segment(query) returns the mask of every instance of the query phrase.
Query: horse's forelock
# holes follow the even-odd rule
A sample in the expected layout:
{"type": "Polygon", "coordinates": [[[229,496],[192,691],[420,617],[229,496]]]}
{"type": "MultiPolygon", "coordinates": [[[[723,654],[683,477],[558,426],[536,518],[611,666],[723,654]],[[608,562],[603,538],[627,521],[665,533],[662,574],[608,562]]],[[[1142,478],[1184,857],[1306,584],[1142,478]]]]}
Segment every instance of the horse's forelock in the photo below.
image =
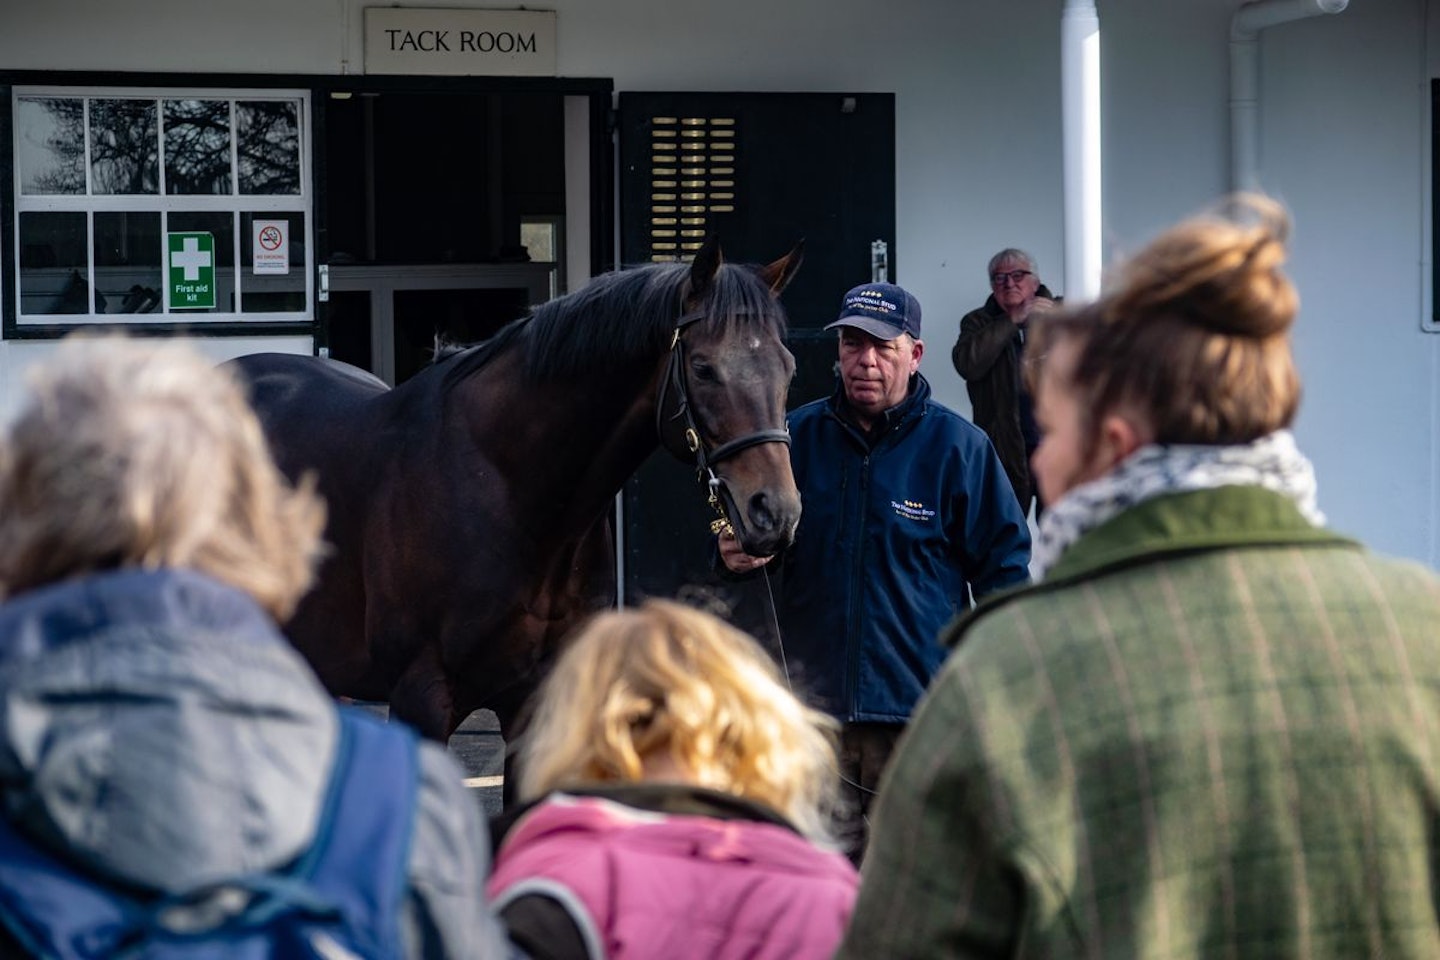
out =
{"type": "Polygon", "coordinates": [[[728,333],[731,326],[739,325],[741,329],[757,328],[774,331],[775,335],[783,337],[786,331],[785,315],[783,309],[751,265],[724,264],[717,273],[713,290],[706,307],[708,322],[720,324],[719,332],[728,333]]]}

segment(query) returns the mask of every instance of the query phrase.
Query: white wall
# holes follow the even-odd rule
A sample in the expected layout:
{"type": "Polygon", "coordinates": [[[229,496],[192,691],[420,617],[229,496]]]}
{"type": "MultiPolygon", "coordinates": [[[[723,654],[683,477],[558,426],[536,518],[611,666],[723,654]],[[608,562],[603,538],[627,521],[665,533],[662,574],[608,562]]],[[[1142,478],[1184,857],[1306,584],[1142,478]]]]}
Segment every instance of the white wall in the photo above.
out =
{"type": "MultiPolygon", "coordinates": [[[[1062,0],[557,0],[560,75],[613,78],[617,90],[880,91],[897,94],[897,278],[923,300],[929,351],[924,367],[942,399],[968,413],[964,388],[947,361],[959,316],[986,296],[985,261],[1000,246],[1019,245],[1034,252],[1048,281],[1062,277],[1058,38],[1062,0]]],[[[1438,564],[1440,453],[1436,447],[1440,337],[1422,332],[1428,161],[1428,33],[1438,33],[1425,0],[1353,0],[1346,12],[1271,29],[1262,39],[1261,181],[1296,214],[1292,272],[1304,300],[1295,340],[1307,393],[1297,432],[1321,473],[1321,502],[1335,526],[1387,551],[1438,564]]],[[[1135,248],[1160,228],[1216,199],[1228,185],[1228,25],[1236,0],[1101,0],[1105,240],[1110,252],[1135,248]]],[[[0,68],[292,73],[358,72],[362,68],[361,15],[363,0],[0,0],[0,68]]],[[[13,366],[0,351],[0,373],[8,383],[13,366]]],[[[463,5],[423,0],[417,6],[463,5]]]]}
{"type": "MultiPolygon", "coordinates": [[[[24,394],[26,369],[52,355],[59,345],[59,340],[25,340],[0,343],[0,421],[7,419],[16,411],[24,394]]],[[[273,352],[308,354],[314,352],[310,337],[250,337],[238,336],[222,338],[176,337],[177,341],[188,344],[217,363],[250,353],[273,352]]]]}
{"type": "Polygon", "coordinates": [[[1440,337],[1421,332],[1422,284],[1430,283],[1420,245],[1427,209],[1422,145],[1429,136],[1429,94],[1424,52],[1423,5],[1419,0],[1357,0],[1332,22],[1307,21],[1280,28],[1265,41],[1263,70],[1262,185],[1294,208],[1296,224],[1292,272],[1303,297],[1296,349],[1307,390],[1297,431],[1321,478],[1322,503],[1336,528],[1356,532],[1378,548],[1437,562],[1436,371],[1440,358],[1440,337]]]}

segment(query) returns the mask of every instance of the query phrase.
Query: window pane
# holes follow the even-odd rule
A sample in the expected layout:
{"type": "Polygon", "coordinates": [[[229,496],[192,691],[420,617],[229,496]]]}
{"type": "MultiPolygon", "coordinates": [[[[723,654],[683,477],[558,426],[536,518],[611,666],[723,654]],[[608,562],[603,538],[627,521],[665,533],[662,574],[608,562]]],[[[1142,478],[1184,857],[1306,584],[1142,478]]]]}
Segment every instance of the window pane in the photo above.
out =
{"type": "MultiPolygon", "coordinates": [[[[172,233],[181,232],[208,232],[214,235],[215,249],[215,274],[216,294],[214,312],[227,313],[236,311],[234,292],[234,215],[229,212],[171,212],[168,217],[167,230],[172,233]]],[[[204,314],[205,310],[185,310],[184,314],[204,314]]]]}
{"type": "Polygon", "coordinates": [[[296,312],[305,310],[306,254],[304,240],[305,220],[302,212],[267,212],[259,214],[242,213],[242,312],[296,312]],[[258,276],[254,268],[254,256],[255,232],[252,225],[255,220],[268,221],[283,221],[286,225],[284,235],[288,252],[288,264],[284,272],[278,272],[273,260],[258,276]]]}
{"type": "Polygon", "coordinates": [[[166,193],[174,195],[225,195],[231,193],[230,158],[230,113],[228,100],[164,100],[163,104],[166,193]]]}
{"type": "Polygon", "coordinates": [[[118,194],[133,195],[158,193],[158,139],[155,100],[91,99],[90,107],[92,193],[97,194],[118,194]]]}
{"type": "Polygon", "coordinates": [[[249,195],[300,195],[300,156],[298,118],[298,103],[294,101],[243,101],[236,103],[239,193],[249,195]]]}
{"type": "Polygon", "coordinates": [[[556,225],[548,222],[522,222],[520,228],[522,245],[526,247],[530,261],[551,262],[557,260],[556,249],[556,225]]]}
{"type": "Polygon", "coordinates": [[[86,314],[90,312],[88,273],[86,250],[86,215],[82,212],[23,212],[19,214],[20,260],[19,285],[22,314],[86,314]]]}
{"type": "Polygon", "coordinates": [[[84,117],[83,100],[76,98],[19,98],[15,114],[16,155],[20,168],[21,193],[28,195],[85,194],[84,155],[84,117]]]}
{"type": "Polygon", "coordinates": [[[94,216],[94,259],[98,290],[97,305],[103,297],[105,313],[149,313],[163,311],[162,272],[161,218],[159,212],[96,212],[94,216]]]}

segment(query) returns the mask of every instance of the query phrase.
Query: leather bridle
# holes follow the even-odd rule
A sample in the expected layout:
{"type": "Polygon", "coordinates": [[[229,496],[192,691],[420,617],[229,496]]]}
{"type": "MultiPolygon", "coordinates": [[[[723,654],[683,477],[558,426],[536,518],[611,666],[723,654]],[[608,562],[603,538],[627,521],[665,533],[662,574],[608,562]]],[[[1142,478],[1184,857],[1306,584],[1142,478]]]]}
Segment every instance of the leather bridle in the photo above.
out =
{"type": "Polygon", "coordinates": [[[694,417],[687,388],[683,333],[688,327],[707,316],[704,311],[692,310],[679,317],[673,331],[666,371],[660,380],[656,402],[656,427],[662,446],[682,462],[694,461],[698,479],[707,482],[710,504],[719,516],[711,525],[713,533],[730,529],[730,510],[734,504],[724,480],[715,473],[714,466],[751,447],[767,443],[791,444],[788,428],[759,430],[730,440],[713,448],[707,448],[694,417]]]}

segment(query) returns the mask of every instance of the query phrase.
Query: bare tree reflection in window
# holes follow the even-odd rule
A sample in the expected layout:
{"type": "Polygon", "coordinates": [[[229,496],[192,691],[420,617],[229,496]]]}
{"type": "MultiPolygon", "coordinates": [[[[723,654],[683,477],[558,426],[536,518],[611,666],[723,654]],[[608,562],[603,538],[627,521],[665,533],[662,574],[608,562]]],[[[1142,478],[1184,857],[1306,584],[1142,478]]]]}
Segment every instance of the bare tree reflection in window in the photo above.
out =
{"type": "Polygon", "coordinates": [[[224,100],[164,100],[163,105],[166,194],[224,195],[231,193],[230,158],[230,103],[224,100]]]}
{"type": "Polygon", "coordinates": [[[84,161],[84,100],[77,98],[20,98],[17,111],[17,153],[22,172],[22,193],[34,195],[82,194],[86,192],[84,161]]]}
{"type": "Polygon", "coordinates": [[[249,195],[298,195],[300,191],[300,153],[298,119],[298,104],[294,101],[241,101],[236,104],[239,193],[249,195]]]}
{"type": "Polygon", "coordinates": [[[156,101],[100,98],[91,100],[90,108],[92,189],[95,194],[139,195],[157,193],[159,188],[156,101]]]}

